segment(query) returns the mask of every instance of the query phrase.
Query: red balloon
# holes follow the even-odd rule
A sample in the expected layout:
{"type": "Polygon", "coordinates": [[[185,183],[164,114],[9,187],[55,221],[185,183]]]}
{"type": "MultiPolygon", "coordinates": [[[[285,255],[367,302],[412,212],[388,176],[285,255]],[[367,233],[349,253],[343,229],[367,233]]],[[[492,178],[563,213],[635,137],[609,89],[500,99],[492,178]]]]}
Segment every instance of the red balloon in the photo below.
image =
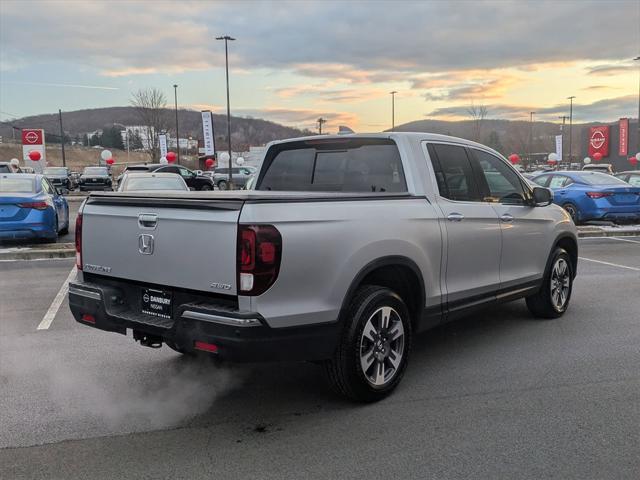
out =
{"type": "Polygon", "coordinates": [[[634,156],[630,156],[628,160],[632,166],[636,166],[638,163],[638,159],[634,156]]]}
{"type": "Polygon", "coordinates": [[[109,165],[113,165],[115,161],[114,160],[113,158],[110,158],[106,160],[106,164],[109,165]]]}
{"type": "Polygon", "coordinates": [[[31,150],[28,155],[31,161],[39,161],[41,158],[41,154],[40,152],[36,150],[31,150]]]}
{"type": "Polygon", "coordinates": [[[176,153],[172,152],[168,152],[166,155],[166,158],[169,163],[172,163],[176,161],[176,153]]]}
{"type": "Polygon", "coordinates": [[[549,165],[553,165],[557,164],[557,160],[552,159],[548,159],[547,162],[549,165]]]}
{"type": "Polygon", "coordinates": [[[214,164],[214,160],[210,158],[208,159],[206,159],[205,164],[207,168],[209,168],[213,167],[214,164]]]}
{"type": "Polygon", "coordinates": [[[517,154],[513,153],[508,157],[510,161],[512,164],[516,164],[520,162],[520,158],[517,154]]]}
{"type": "Polygon", "coordinates": [[[603,157],[602,153],[598,152],[597,152],[593,154],[593,159],[596,161],[600,161],[603,157]]]}

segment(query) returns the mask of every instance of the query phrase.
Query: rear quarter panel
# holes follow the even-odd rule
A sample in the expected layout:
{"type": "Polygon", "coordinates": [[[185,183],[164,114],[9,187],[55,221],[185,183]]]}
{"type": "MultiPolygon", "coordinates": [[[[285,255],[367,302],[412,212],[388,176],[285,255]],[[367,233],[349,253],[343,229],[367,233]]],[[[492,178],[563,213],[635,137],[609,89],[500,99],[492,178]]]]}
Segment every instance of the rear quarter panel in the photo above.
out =
{"type": "Polygon", "coordinates": [[[371,262],[384,256],[403,256],[413,261],[422,273],[425,286],[425,306],[440,304],[441,235],[435,208],[424,197],[412,197],[405,199],[395,199],[282,203],[251,203],[244,205],[239,223],[263,223],[275,225],[282,235],[282,262],[278,279],[268,291],[257,297],[241,297],[241,305],[260,313],[271,326],[277,328],[324,323],[336,321],[345,296],[352,282],[363,268],[371,262]]]}

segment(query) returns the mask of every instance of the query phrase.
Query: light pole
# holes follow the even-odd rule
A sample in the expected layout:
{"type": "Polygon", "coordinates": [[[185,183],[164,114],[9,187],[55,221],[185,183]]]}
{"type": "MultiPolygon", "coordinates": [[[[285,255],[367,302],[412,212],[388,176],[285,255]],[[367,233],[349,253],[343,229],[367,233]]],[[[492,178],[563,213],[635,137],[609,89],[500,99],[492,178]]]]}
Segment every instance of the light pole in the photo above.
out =
{"type": "Polygon", "coordinates": [[[174,89],[175,111],[176,134],[177,150],[177,163],[180,163],[180,151],[179,140],[178,119],[177,94],[177,90],[178,84],[173,85],[174,89]]]}
{"type": "Polygon", "coordinates": [[[323,134],[322,133],[322,125],[326,123],[327,121],[327,120],[321,117],[317,119],[319,130],[319,135],[323,134]]]}
{"type": "Polygon", "coordinates": [[[62,122],[62,118],[61,109],[59,109],[59,120],[60,132],[61,144],[61,148],[63,167],[66,167],[65,146],[64,148],[64,134],[62,122]]]}
{"type": "Polygon", "coordinates": [[[531,164],[531,161],[533,146],[532,147],[533,141],[533,116],[536,112],[531,111],[530,114],[530,122],[529,143],[529,154],[528,163],[531,164]]]}
{"type": "Polygon", "coordinates": [[[229,189],[233,190],[232,163],[231,133],[230,122],[229,78],[228,59],[228,42],[237,40],[227,35],[220,37],[216,37],[216,40],[224,40],[225,46],[225,57],[226,79],[227,108],[227,131],[228,137],[229,169],[229,174],[228,179],[229,189]]]}
{"type": "Polygon", "coordinates": [[[572,111],[573,99],[577,97],[571,96],[566,98],[570,100],[570,105],[569,126],[569,163],[572,163],[572,111]]]}
{"type": "Polygon", "coordinates": [[[391,113],[392,126],[391,131],[394,131],[395,127],[395,94],[399,92],[395,91],[391,91],[390,93],[392,100],[392,115],[391,113]]]}
{"type": "MultiPolygon", "coordinates": [[[[640,69],[639,71],[639,75],[638,96],[638,110],[637,129],[637,152],[635,153],[640,153],[640,69]]],[[[635,61],[640,61],[640,56],[638,56],[633,59],[635,61]]]]}

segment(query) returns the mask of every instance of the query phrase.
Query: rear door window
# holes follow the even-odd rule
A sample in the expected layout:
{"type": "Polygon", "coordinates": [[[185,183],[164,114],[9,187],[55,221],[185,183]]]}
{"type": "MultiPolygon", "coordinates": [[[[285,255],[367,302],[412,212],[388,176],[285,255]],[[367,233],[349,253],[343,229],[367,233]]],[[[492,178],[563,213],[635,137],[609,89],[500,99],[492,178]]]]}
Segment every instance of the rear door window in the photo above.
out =
{"type": "Polygon", "coordinates": [[[277,147],[267,155],[264,172],[257,186],[256,190],[295,191],[358,192],[382,193],[387,192],[407,192],[407,187],[399,152],[395,143],[387,139],[339,139],[334,141],[322,141],[294,142],[277,147]]]}
{"type": "Polygon", "coordinates": [[[460,146],[447,144],[429,144],[428,149],[434,170],[438,186],[440,196],[455,201],[481,201],[479,191],[475,181],[471,163],[467,155],[465,148],[460,146]]]}
{"type": "Polygon", "coordinates": [[[527,195],[518,174],[502,160],[494,155],[484,151],[476,149],[470,149],[476,161],[476,166],[480,167],[480,175],[479,180],[483,191],[483,200],[490,202],[497,202],[505,204],[524,204],[527,195]]]}

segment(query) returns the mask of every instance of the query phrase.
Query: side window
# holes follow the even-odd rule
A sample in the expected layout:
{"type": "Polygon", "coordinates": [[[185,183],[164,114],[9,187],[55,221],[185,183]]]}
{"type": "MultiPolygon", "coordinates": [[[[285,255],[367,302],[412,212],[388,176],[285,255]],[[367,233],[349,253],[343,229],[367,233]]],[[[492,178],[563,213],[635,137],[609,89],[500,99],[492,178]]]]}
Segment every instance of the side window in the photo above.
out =
{"type": "Polygon", "coordinates": [[[178,167],[172,166],[167,166],[169,167],[165,167],[157,169],[156,171],[162,173],[175,173],[175,174],[179,173],[178,167]]]}
{"type": "Polygon", "coordinates": [[[192,177],[191,172],[187,169],[183,167],[179,167],[179,173],[185,178],[190,178],[192,177]]]}
{"type": "Polygon", "coordinates": [[[553,175],[549,183],[549,188],[561,188],[570,185],[572,182],[570,178],[562,175],[553,175]]]}
{"type": "Polygon", "coordinates": [[[482,178],[486,181],[484,201],[508,204],[524,204],[527,195],[520,179],[516,172],[512,169],[501,159],[487,152],[475,149],[471,149],[476,159],[482,173],[482,178]]]}
{"type": "Polygon", "coordinates": [[[445,198],[456,201],[481,201],[480,197],[469,158],[464,147],[445,144],[429,144],[428,149],[434,169],[440,195],[445,198]]]}
{"type": "Polygon", "coordinates": [[[544,175],[535,178],[534,183],[541,186],[546,187],[548,186],[548,183],[551,177],[551,175],[544,175]]]}
{"type": "Polygon", "coordinates": [[[52,195],[54,192],[53,188],[50,185],[48,181],[44,178],[42,180],[42,189],[47,193],[52,195]]]}

